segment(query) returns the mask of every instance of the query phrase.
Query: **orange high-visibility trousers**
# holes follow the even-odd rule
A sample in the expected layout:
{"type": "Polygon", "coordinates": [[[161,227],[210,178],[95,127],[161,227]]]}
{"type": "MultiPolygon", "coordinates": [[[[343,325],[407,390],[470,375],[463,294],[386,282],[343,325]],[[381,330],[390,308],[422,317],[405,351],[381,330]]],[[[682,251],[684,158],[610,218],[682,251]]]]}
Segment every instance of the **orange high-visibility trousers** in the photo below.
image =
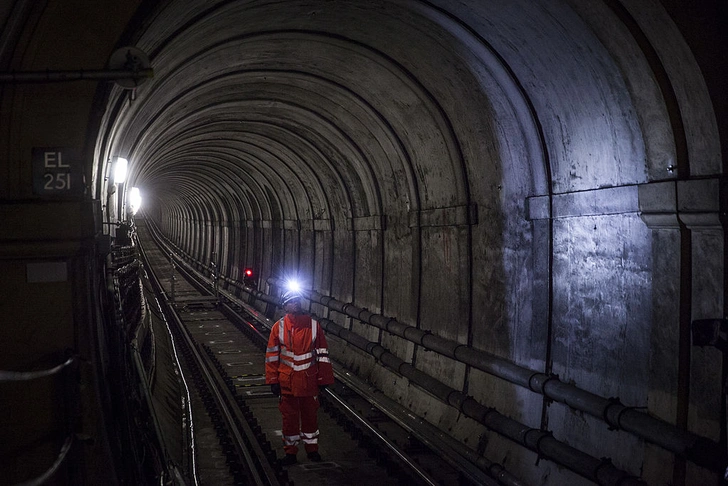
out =
{"type": "Polygon", "coordinates": [[[309,396],[297,397],[288,394],[284,394],[280,396],[279,409],[282,415],[282,431],[285,454],[296,454],[298,451],[298,444],[302,441],[307,453],[318,451],[318,439],[319,433],[317,417],[317,412],[319,408],[318,396],[309,396]]]}

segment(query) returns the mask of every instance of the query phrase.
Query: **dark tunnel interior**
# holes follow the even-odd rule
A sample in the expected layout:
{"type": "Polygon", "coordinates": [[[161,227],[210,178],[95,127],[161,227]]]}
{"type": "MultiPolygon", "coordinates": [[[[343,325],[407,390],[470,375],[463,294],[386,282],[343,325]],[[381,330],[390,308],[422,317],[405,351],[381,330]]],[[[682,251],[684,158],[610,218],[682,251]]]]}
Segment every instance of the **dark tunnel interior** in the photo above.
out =
{"type": "MultiPolygon", "coordinates": [[[[96,356],[104,270],[98,243],[121,237],[118,225],[151,220],[175,249],[200,269],[216,268],[227,291],[236,293],[244,268],[255,269],[257,291],[278,298],[276,281],[295,276],[311,294],[306,309],[377,345],[407,365],[437,379],[460,396],[555,437],[652,484],[723,484],[720,472],[643,435],[611,430],[602,419],[583,412],[569,394],[561,401],[543,397],[550,376],[571,387],[633,407],[691,438],[709,441],[711,457],[726,456],[726,357],[717,345],[697,345],[690,335],[696,321],[726,317],[725,163],[728,138],[727,42],[728,8],[722,1],[626,0],[408,0],[222,1],[180,0],[111,2],[15,0],[0,8],[0,131],[0,275],[0,370],[36,369],[70,347],[83,356],[96,356]],[[487,372],[490,358],[533,373],[525,385],[487,372]],[[31,264],[45,272],[62,262],[61,278],[32,280],[31,264]],[[335,301],[379,317],[366,321],[330,304],[335,301]],[[145,75],[103,79],[101,73],[121,69],[145,75]],[[122,158],[128,161],[127,179],[120,183],[114,173],[122,158]],[[400,334],[388,331],[389,319],[409,328],[400,334]],[[40,153],[66,154],[65,164],[40,153]],[[130,199],[134,187],[142,203],[130,199]]],[[[475,415],[382,365],[377,358],[345,344],[331,347],[335,359],[390,397],[488,459],[517,470],[527,485],[593,484],[484,426],[475,415]]],[[[51,390],[40,390],[22,412],[17,401],[0,398],[3,411],[0,455],[14,455],[54,420],[51,390]]]]}

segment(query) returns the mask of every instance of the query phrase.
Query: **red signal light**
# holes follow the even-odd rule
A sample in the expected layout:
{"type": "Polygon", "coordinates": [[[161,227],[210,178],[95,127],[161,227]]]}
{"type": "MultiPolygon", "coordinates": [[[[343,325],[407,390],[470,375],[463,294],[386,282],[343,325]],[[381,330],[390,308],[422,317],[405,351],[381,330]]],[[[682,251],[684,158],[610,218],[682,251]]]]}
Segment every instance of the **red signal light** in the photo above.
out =
{"type": "Polygon", "coordinates": [[[248,267],[243,270],[243,282],[246,286],[253,287],[257,287],[257,279],[253,270],[253,269],[248,267]]]}

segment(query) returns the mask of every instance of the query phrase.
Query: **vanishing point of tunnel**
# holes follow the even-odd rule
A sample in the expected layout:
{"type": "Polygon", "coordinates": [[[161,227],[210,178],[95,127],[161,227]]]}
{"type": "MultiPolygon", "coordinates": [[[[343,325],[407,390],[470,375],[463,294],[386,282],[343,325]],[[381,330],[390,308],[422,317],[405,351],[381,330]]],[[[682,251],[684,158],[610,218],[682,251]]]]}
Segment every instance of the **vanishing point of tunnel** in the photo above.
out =
{"type": "MultiPolygon", "coordinates": [[[[721,485],[726,464],[726,185],[728,134],[728,7],[724,1],[630,0],[161,0],[155,1],[11,0],[0,5],[0,351],[0,476],[19,484],[42,473],[58,457],[59,436],[72,433],[79,485],[111,478],[108,411],[114,384],[104,379],[113,304],[109,263],[140,221],[152,222],[185,259],[203,273],[213,268],[223,290],[239,296],[245,267],[256,270],[255,292],[277,298],[277,281],[296,276],[308,293],[307,309],[383,349],[407,366],[399,370],[346,343],[332,347],[332,359],[479,456],[502,465],[528,485],[594,485],[568,458],[540,449],[539,440],[495,428],[475,410],[494,410],[511,421],[654,485],[721,485]],[[52,368],[70,356],[77,358],[72,387],[16,381],[18,373],[52,368]],[[436,378],[448,393],[426,388],[403,370],[436,378]],[[592,414],[586,395],[608,405],[592,414]],[[124,182],[114,174],[122,159],[128,164],[124,182]],[[59,396],[74,398],[59,409],[59,396]]],[[[266,302],[252,297],[252,305],[265,313],[266,302]]]]}

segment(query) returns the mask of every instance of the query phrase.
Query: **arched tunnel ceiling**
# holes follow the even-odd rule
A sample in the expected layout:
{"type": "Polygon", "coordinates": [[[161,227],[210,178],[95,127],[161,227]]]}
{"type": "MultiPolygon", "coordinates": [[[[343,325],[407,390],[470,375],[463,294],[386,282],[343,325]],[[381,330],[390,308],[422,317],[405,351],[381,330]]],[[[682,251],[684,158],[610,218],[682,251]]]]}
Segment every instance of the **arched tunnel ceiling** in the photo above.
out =
{"type": "MultiPolygon", "coordinates": [[[[140,33],[136,45],[149,54],[156,76],[130,94],[117,88],[112,95],[97,151],[100,162],[122,155],[131,160],[131,182],[142,188],[147,200],[185,206],[192,195],[217,207],[222,219],[345,219],[471,204],[472,198],[498,205],[499,188],[505,187],[519,197],[644,182],[650,177],[667,178],[665,168],[679,163],[667,109],[649,64],[622,23],[600,2],[534,4],[526,1],[497,5],[486,2],[369,2],[343,1],[308,4],[174,1],[165,3],[140,33]]],[[[100,192],[109,166],[99,162],[95,187],[100,192]]],[[[696,129],[700,109],[685,115],[688,129],[696,129]]],[[[718,162],[717,149],[713,153],[696,159],[718,162]]],[[[650,3],[657,15],[666,13],[650,3]]]]}
{"type": "MultiPolygon", "coordinates": [[[[297,6],[252,8],[238,4],[225,4],[209,9],[160,42],[155,27],[169,21],[160,16],[137,43],[151,56],[156,77],[138,89],[136,100],[123,107],[107,133],[114,133],[108,156],[125,154],[132,162],[134,182],[159,198],[206,190],[193,182],[227,176],[230,186],[217,185],[220,197],[235,189],[258,200],[260,214],[240,214],[243,219],[270,218],[273,211],[269,195],[276,194],[285,219],[347,218],[430,207],[446,207],[467,203],[469,193],[461,147],[445,102],[453,104],[435,91],[451,88],[424,84],[425,79],[453,64],[459,69],[446,81],[457,88],[457,95],[469,92],[487,110],[492,111],[464,61],[449,59],[452,46],[460,41],[438,28],[430,20],[406,8],[383,4],[364,9],[361,3],[338,2],[307,13],[297,6]]],[[[480,123],[473,124],[486,146],[497,143],[491,116],[479,115],[480,123]]],[[[126,103],[121,93],[116,103],[126,103]]]]}
{"type": "MultiPolygon", "coordinates": [[[[710,388],[674,383],[690,366],[690,300],[706,313],[720,308],[723,238],[709,226],[704,240],[656,231],[641,218],[640,191],[683,186],[695,192],[723,184],[718,124],[700,67],[664,7],[674,0],[533,0],[245,1],[164,0],[138,3],[146,10],[127,27],[111,26],[105,40],[82,54],[103,63],[118,37],[148,53],[155,75],[132,92],[103,83],[83,88],[36,96],[33,86],[7,90],[8,158],[29,162],[6,171],[19,199],[31,194],[29,158],[33,144],[83,146],[85,133],[95,137],[91,200],[106,204],[105,233],[127,215],[113,214],[111,160],[119,155],[130,159],[129,185],[142,188],[146,208],[164,213],[162,231],[201,268],[219,256],[221,275],[237,280],[241,267],[256,266],[261,283],[290,271],[305,275],[313,289],[459,343],[530,367],[556,373],[603,396],[616,396],[632,405],[660,399],[650,410],[672,421],[702,415],[710,388]],[[677,414],[671,409],[676,401],[688,401],[677,414]]],[[[530,399],[454,362],[352,321],[351,328],[493,407],[507,409],[535,426],[547,419],[555,435],[602,457],[602,444],[632,471],[642,471],[642,458],[618,439],[583,433],[583,417],[555,407],[548,412],[540,397],[530,399]]],[[[40,40],[20,44],[16,51],[2,47],[21,37],[0,37],[0,63],[36,70],[71,68],[77,47],[101,29],[96,17],[105,7],[65,2],[38,2],[40,40]],[[80,36],[58,19],[70,19],[71,27],[95,27],[80,36]]],[[[457,413],[434,401],[418,401],[426,392],[391,381],[385,370],[368,370],[383,390],[414,409],[425,408],[446,428],[457,413]]],[[[653,221],[677,224],[679,207],[673,199],[667,207],[653,207],[653,221]]],[[[456,434],[477,443],[479,430],[462,421],[456,434]]],[[[708,436],[719,415],[706,413],[698,431],[708,436]]],[[[35,2],[17,0],[28,11],[35,2]]]]}

